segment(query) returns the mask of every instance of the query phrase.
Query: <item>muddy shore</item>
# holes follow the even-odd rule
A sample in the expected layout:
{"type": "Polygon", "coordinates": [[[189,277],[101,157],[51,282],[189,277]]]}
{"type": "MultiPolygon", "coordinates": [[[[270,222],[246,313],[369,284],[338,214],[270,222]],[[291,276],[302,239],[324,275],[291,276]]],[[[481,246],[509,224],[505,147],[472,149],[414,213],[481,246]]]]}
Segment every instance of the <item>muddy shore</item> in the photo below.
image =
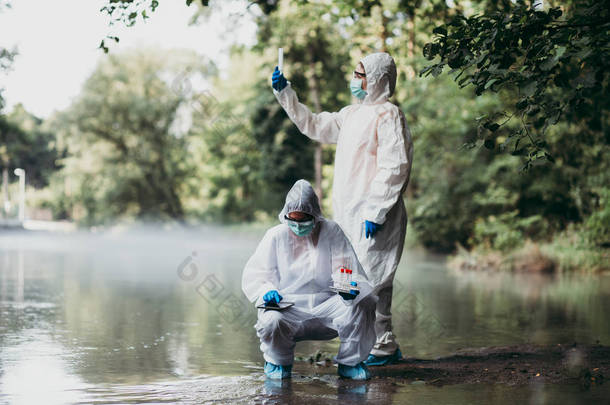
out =
{"type": "Polygon", "coordinates": [[[553,346],[520,345],[461,350],[450,356],[431,360],[425,360],[407,357],[397,364],[383,367],[370,367],[373,378],[393,377],[413,381],[422,381],[428,384],[439,385],[485,383],[502,383],[510,385],[523,385],[535,383],[552,384],[579,384],[584,390],[595,384],[603,384],[610,376],[610,347],[599,345],[558,344],[553,346]]]}

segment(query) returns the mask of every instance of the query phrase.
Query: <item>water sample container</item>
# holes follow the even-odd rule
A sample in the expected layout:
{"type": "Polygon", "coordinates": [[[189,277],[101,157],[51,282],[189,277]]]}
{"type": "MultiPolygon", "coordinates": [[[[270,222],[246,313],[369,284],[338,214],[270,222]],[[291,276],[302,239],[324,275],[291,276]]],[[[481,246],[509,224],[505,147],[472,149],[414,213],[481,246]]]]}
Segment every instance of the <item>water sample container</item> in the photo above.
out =
{"type": "MultiPolygon", "coordinates": [[[[350,294],[355,295],[357,295],[359,292],[359,290],[355,289],[350,289],[350,294]]],[[[355,281],[351,281],[350,284],[350,286],[355,287],[357,287],[357,282],[355,281]]]]}

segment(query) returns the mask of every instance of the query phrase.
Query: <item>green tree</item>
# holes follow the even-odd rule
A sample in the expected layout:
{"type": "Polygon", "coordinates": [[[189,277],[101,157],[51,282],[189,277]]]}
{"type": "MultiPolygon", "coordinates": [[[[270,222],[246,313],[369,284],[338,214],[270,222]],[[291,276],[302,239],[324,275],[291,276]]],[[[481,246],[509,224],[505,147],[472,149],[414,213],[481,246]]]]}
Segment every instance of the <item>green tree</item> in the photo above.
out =
{"type": "Polygon", "coordinates": [[[210,67],[197,56],[191,53],[139,50],[109,57],[101,62],[86,82],[77,100],[58,120],[58,125],[64,128],[63,136],[69,152],[62,175],[71,185],[73,203],[79,206],[80,216],[88,223],[100,222],[108,218],[126,216],[154,219],[183,219],[184,212],[180,197],[181,185],[189,170],[185,161],[186,141],[176,124],[180,107],[185,101],[180,94],[171,88],[171,81],[184,69],[194,69],[207,76],[210,67]]]}
{"type": "Polygon", "coordinates": [[[610,49],[608,45],[608,26],[610,22],[610,1],[575,0],[562,7],[551,7],[546,12],[521,0],[513,4],[504,1],[499,9],[492,8],[485,13],[469,16],[459,13],[433,30],[437,37],[424,47],[424,53],[429,60],[438,58],[437,62],[426,67],[420,74],[438,75],[448,66],[461,87],[472,85],[477,96],[487,92],[499,92],[507,101],[507,106],[501,111],[482,117],[480,121],[480,136],[488,148],[500,148],[516,155],[524,155],[527,168],[537,159],[555,160],[549,148],[548,129],[560,121],[578,125],[584,132],[580,138],[586,142],[586,137],[594,137],[597,144],[607,144],[608,112],[609,107],[608,92],[610,49]],[[508,125],[514,118],[519,125],[508,125]],[[498,138],[504,138],[505,142],[498,142],[498,138]]]}
{"type": "Polygon", "coordinates": [[[192,168],[190,176],[185,179],[185,205],[187,213],[193,217],[217,222],[222,221],[246,221],[255,219],[267,210],[264,201],[269,185],[262,182],[260,171],[265,159],[260,147],[254,140],[249,119],[251,105],[243,100],[253,97],[251,79],[256,76],[255,61],[253,55],[235,50],[231,56],[231,63],[224,73],[230,80],[218,76],[211,78],[212,90],[197,91],[192,88],[190,73],[179,79],[186,96],[191,100],[192,124],[188,133],[188,162],[192,168]]]}
{"type": "MultiPolygon", "coordinates": [[[[313,162],[316,191],[322,195],[321,183],[322,165],[331,163],[330,153],[323,155],[322,145],[314,143],[303,137],[276,103],[269,87],[269,76],[276,64],[276,50],[280,47],[284,48],[284,71],[300,98],[313,112],[336,111],[350,102],[348,86],[348,78],[354,66],[340,31],[334,23],[329,5],[320,3],[304,4],[298,5],[292,2],[277,2],[274,10],[257,18],[258,32],[258,41],[253,50],[260,53],[273,62],[264,63],[261,67],[267,74],[265,80],[256,86],[266,91],[256,115],[255,138],[268,149],[269,156],[279,165],[285,166],[287,162],[294,162],[294,168],[288,168],[288,177],[284,179],[278,177],[279,183],[285,191],[295,179],[300,167],[310,168],[313,162]],[[270,138],[275,131],[274,139],[289,134],[282,148],[274,147],[278,143],[270,138]],[[266,117],[270,118],[268,124],[263,121],[266,117]],[[257,131],[258,127],[265,131],[257,131]]],[[[311,171],[303,173],[302,177],[311,178],[311,171]]],[[[272,177],[274,171],[272,167],[267,171],[272,177]]],[[[334,149],[326,147],[327,152],[334,149]]]]}
{"type": "MultiPolygon", "coordinates": [[[[269,85],[269,75],[275,64],[276,48],[285,47],[285,71],[302,100],[313,109],[336,110],[350,101],[346,83],[356,60],[371,52],[388,51],[397,60],[398,82],[392,101],[404,111],[416,144],[413,171],[407,195],[410,223],[420,241],[432,249],[452,250],[456,243],[510,250],[528,238],[545,240],[574,224],[587,228],[591,240],[603,247],[607,238],[608,143],[607,2],[572,1],[556,7],[554,2],[545,2],[546,9],[508,0],[454,1],[451,7],[443,0],[260,1],[248,2],[259,28],[255,47],[234,52],[230,80],[216,80],[213,93],[216,100],[199,93],[204,112],[195,113],[189,139],[193,175],[187,178],[187,211],[216,218],[255,219],[263,212],[274,213],[286,189],[298,177],[313,178],[314,144],[301,135],[274,100],[269,85]],[[446,65],[451,69],[449,75],[442,74],[446,65]]],[[[145,18],[158,1],[115,1],[112,18],[128,25],[145,18]]],[[[205,17],[219,8],[219,1],[190,1],[197,23],[206,24],[205,17]]],[[[325,171],[329,172],[334,148],[324,148],[325,171]]]]}
{"type": "Polygon", "coordinates": [[[0,168],[9,170],[18,167],[25,169],[28,183],[33,186],[39,188],[47,185],[50,177],[59,167],[56,161],[59,156],[55,141],[55,134],[43,128],[42,120],[27,112],[22,105],[17,105],[9,115],[0,115],[0,168]]]}

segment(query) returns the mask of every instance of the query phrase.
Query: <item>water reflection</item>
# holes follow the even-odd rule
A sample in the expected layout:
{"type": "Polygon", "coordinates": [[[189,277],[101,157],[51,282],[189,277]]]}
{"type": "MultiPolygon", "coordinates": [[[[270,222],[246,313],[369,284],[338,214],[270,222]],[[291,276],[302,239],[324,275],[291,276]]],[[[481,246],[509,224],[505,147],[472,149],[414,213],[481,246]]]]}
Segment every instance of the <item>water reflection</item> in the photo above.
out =
{"type": "Polygon", "coordinates": [[[608,344],[610,340],[609,318],[604,314],[610,303],[610,276],[598,276],[519,274],[484,272],[453,272],[428,260],[407,255],[407,262],[403,263],[397,276],[400,289],[394,293],[393,313],[401,316],[395,326],[405,355],[420,357],[436,357],[446,355],[460,348],[515,344],[528,342],[537,344],[570,343],[575,342],[608,344]]]}
{"type": "MultiPolygon", "coordinates": [[[[301,362],[295,365],[296,378],[279,386],[265,381],[262,372],[262,358],[253,326],[256,312],[241,294],[241,269],[263,234],[262,229],[143,230],[142,232],[55,235],[32,233],[0,233],[0,401],[41,403],[31,396],[41,392],[46,403],[204,402],[208,401],[279,402],[308,400],[349,403],[368,402],[388,403],[399,399],[424,397],[437,388],[373,382],[356,384],[336,378],[336,367],[317,368],[301,362]],[[32,381],[42,381],[38,391],[31,390],[32,381]]],[[[610,332],[607,314],[610,302],[610,278],[448,272],[441,258],[408,251],[398,271],[393,310],[396,331],[405,356],[434,357],[445,355],[459,348],[523,343],[609,342],[610,332]]],[[[333,355],[339,346],[337,340],[328,342],[302,342],[297,345],[297,355],[306,357],[319,350],[333,355]]]]}
{"type": "Polygon", "coordinates": [[[4,348],[2,356],[2,375],[0,375],[0,392],[9,399],[12,404],[59,404],[74,403],[79,397],[77,390],[86,388],[78,376],[73,375],[71,371],[72,367],[65,358],[65,353],[59,345],[50,340],[44,331],[34,329],[25,333],[15,345],[4,348]]]}

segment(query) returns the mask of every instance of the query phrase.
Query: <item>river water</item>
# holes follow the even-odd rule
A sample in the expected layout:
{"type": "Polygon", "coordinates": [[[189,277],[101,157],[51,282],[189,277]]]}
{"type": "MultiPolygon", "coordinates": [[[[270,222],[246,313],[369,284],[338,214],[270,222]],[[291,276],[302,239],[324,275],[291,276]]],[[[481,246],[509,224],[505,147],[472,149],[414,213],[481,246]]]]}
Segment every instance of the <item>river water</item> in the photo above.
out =
{"type": "MultiPolygon", "coordinates": [[[[265,380],[262,370],[262,358],[253,328],[256,312],[240,291],[242,267],[265,231],[260,228],[202,228],[190,229],[139,228],[135,230],[62,234],[22,232],[0,232],[0,403],[20,404],[135,403],[300,403],[314,400],[318,403],[432,403],[465,404],[493,399],[493,403],[570,403],[593,402],[610,394],[607,387],[583,393],[575,387],[542,386],[468,385],[437,387],[415,383],[350,382],[337,379],[335,366],[318,368],[305,361],[296,361],[293,380],[280,384],[265,380]]],[[[395,328],[404,356],[435,359],[458,349],[524,343],[548,344],[573,342],[610,344],[610,276],[550,276],[452,272],[445,267],[443,258],[415,250],[405,252],[397,275],[393,308],[395,328]]],[[[317,352],[334,354],[338,347],[338,340],[327,342],[302,342],[297,345],[296,358],[306,358],[317,352]]]]}

